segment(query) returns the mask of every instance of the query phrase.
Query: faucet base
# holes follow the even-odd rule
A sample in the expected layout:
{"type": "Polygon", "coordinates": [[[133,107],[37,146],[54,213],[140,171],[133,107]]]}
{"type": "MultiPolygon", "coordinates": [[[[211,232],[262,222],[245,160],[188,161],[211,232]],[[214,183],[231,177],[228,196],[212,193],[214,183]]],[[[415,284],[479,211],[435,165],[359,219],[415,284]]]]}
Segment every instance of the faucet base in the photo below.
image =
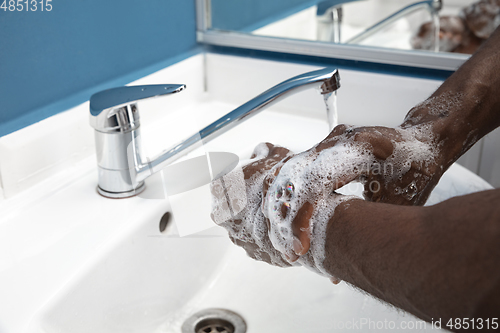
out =
{"type": "Polygon", "coordinates": [[[144,182],[141,182],[137,188],[133,190],[129,191],[121,192],[111,192],[104,190],[98,186],[97,187],[97,192],[102,196],[108,198],[113,198],[117,199],[124,198],[132,197],[138,195],[143,192],[146,187],[144,182]]]}

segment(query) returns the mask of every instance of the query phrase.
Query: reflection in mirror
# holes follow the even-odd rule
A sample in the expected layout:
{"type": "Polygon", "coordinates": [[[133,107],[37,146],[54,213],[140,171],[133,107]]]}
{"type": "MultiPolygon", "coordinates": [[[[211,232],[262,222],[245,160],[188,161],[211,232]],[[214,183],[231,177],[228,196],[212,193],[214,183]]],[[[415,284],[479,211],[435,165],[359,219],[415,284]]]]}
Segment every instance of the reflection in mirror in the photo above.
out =
{"type": "Polygon", "coordinates": [[[371,46],[404,50],[426,50],[432,52],[440,52],[473,53],[500,23],[500,0],[428,0],[424,1],[400,0],[318,0],[314,1],[294,0],[276,0],[272,1],[256,0],[211,0],[212,29],[244,32],[256,35],[331,43],[371,46]]]}

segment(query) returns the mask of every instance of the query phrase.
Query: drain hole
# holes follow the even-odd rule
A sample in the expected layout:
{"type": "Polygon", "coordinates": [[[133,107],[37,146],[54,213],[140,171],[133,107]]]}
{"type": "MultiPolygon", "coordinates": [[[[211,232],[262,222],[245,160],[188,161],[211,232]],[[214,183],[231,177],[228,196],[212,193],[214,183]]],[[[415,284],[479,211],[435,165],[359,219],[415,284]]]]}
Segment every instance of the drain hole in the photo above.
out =
{"type": "Polygon", "coordinates": [[[159,227],[160,232],[162,232],[163,233],[166,229],[170,221],[171,217],[171,216],[170,212],[166,212],[161,218],[160,220],[159,227]]]}
{"type": "Polygon", "coordinates": [[[211,318],[209,319],[201,320],[196,326],[194,331],[197,333],[234,333],[235,329],[233,325],[230,322],[220,318],[211,318]]]}
{"type": "Polygon", "coordinates": [[[186,320],[182,326],[182,333],[245,333],[247,329],[246,323],[242,317],[235,312],[225,309],[210,308],[197,312],[186,320]]]}

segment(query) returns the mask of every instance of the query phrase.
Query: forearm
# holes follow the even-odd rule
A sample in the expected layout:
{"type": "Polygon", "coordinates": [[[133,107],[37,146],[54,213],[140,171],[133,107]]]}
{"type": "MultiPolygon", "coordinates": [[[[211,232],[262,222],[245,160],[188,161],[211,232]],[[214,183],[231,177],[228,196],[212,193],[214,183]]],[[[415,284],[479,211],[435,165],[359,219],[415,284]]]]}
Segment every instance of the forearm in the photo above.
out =
{"type": "Polygon", "coordinates": [[[328,228],[326,246],[327,257],[325,265],[331,274],[364,290],[377,297],[428,321],[433,318],[498,317],[500,309],[500,235],[500,190],[493,190],[451,199],[432,207],[410,207],[367,202],[360,200],[352,200],[339,206],[328,228]]]}
{"type": "Polygon", "coordinates": [[[401,127],[405,127],[427,123],[432,125],[437,141],[442,145],[443,163],[446,168],[465,152],[479,139],[500,125],[500,74],[500,29],[497,29],[490,38],[473,56],[442,84],[440,88],[428,99],[411,110],[401,127]]]}

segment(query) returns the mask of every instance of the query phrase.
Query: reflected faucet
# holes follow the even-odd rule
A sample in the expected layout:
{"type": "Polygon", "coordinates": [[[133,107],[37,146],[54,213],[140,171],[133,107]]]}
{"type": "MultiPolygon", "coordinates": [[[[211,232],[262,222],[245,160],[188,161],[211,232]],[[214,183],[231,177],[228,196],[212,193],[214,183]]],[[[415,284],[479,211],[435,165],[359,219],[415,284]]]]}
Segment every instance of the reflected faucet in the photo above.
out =
{"type": "Polygon", "coordinates": [[[215,121],[180,143],[164,151],[151,161],[146,160],[141,149],[140,134],[140,121],[137,101],[181,92],[187,86],[178,84],[133,86],[115,88],[99,92],[90,97],[90,124],[95,130],[95,137],[98,168],[98,192],[103,196],[111,198],[124,198],[140,194],[145,188],[144,180],[191,151],[198,147],[197,143],[206,143],[279,101],[293,94],[309,88],[319,88],[322,95],[326,96],[331,95],[340,87],[340,79],[337,69],[325,68],[325,69],[309,72],[289,79],[271,88],[215,121]]]}
{"type": "Polygon", "coordinates": [[[323,41],[337,43],[341,43],[341,30],[343,15],[343,11],[342,6],[350,2],[358,1],[360,0],[323,0],[317,4],[316,9],[317,37],[316,35],[318,41],[323,41]]]}
{"type": "Polygon", "coordinates": [[[435,52],[439,51],[439,12],[443,6],[442,0],[426,0],[418,2],[409,5],[396,12],[370,27],[364,31],[344,42],[347,44],[357,44],[385,28],[391,24],[402,18],[422,9],[427,9],[432,17],[434,22],[435,34],[435,52]]]}
{"type": "Polygon", "coordinates": [[[342,7],[340,6],[335,6],[325,9],[321,7],[319,3],[317,9],[316,17],[317,29],[317,35],[316,37],[318,41],[324,41],[336,43],[341,43],[341,26],[343,14],[342,7]]]}

